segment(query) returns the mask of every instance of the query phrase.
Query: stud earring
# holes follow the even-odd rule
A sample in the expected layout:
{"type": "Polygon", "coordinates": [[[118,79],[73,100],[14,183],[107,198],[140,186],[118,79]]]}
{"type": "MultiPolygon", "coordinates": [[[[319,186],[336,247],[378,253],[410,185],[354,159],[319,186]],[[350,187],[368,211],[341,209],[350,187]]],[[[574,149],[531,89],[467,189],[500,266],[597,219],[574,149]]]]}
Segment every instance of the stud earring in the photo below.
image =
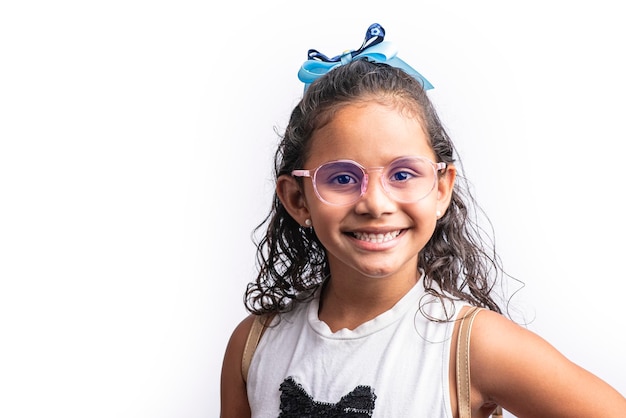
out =
{"type": "Polygon", "coordinates": [[[307,227],[311,227],[312,223],[312,221],[311,220],[307,218],[306,220],[305,218],[305,222],[304,222],[307,227]]]}
{"type": "Polygon", "coordinates": [[[436,217],[438,220],[441,216],[441,211],[437,210],[436,213],[436,217]]]}

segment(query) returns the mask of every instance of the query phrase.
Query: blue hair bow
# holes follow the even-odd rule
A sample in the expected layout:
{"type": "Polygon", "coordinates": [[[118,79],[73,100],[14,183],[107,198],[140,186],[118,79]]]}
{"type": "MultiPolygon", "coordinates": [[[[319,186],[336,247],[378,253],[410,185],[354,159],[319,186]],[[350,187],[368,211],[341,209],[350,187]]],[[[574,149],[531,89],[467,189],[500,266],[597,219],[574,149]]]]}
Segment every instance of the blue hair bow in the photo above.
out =
{"type": "Polygon", "coordinates": [[[344,65],[355,59],[359,59],[366,58],[371,61],[380,63],[384,63],[403,70],[410,75],[422,83],[424,89],[428,90],[434,87],[427,79],[401,59],[396,56],[397,52],[397,48],[388,41],[384,41],[385,31],[383,27],[377,23],[373,23],[367,30],[364,41],[359,49],[347,51],[340,55],[330,58],[314,49],[308,50],[308,58],[302,65],[298,73],[298,77],[305,85],[305,91],[311,83],[337,66],[344,65]]]}

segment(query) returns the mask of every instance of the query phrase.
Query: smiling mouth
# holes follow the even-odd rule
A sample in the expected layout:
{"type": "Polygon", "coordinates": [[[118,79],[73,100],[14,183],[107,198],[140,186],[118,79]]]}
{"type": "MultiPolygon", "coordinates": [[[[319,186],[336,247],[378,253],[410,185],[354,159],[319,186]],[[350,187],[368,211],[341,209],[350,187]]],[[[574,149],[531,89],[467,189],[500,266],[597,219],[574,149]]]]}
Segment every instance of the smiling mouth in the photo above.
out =
{"type": "Polygon", "coordinates": [[[381,243],[393,240],[403,231],[398,230],[396,231],[391,231],[384,234],[380,233],[376,234],[375,233],[353,232],[352,235],[357,239],[363,241],[377,243],[381,243]]]}

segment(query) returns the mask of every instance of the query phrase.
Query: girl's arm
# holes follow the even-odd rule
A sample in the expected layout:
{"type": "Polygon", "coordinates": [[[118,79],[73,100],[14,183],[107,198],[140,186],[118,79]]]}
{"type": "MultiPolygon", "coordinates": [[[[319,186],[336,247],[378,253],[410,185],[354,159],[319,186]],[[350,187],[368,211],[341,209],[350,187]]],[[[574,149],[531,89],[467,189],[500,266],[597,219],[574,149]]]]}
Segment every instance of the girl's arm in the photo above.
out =
{"type": "Polygon", "coordinates": [[[472,329],[470,351],[472,398],[472,409],[477,412],[481,405],[495,402],[520,418],[531,417],[535,418],[548,417],[581,418],[626,416],[626,398],[601,379],[570,361],[547,342],[534,333],[493,312],[484,310],[477,315],[472,329]]]}
{"type": "Polygon", "coordinates": [[[255,316],[249,316],[238,325],[233,332],[227,346],[223,362],[221,378],[221,403],[220,418],[247,418],[251,416],[251,413],[247,397],[246,386],[242,376],[242,358],[246,340],[255,316]]]}

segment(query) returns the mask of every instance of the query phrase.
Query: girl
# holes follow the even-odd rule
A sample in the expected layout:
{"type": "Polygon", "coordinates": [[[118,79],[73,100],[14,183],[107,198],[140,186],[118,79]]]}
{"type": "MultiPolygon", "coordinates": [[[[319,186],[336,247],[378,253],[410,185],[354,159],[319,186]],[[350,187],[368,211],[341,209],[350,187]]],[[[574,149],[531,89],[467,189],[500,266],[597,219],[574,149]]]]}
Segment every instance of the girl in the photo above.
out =
{"type": "Polygon", "coordinates": [[[373,62],[362,52],[372,47],[371,38],[382,39],[379,26],[361,50],[330,59],[312,50],[310,55],[332,65],[332,69],[308,85],[291,118],[275,156],[276,191],[271,212],[262,225],[268,226],[258,246],[259,276],[246,293],[247,308],[253,313],[234,330],[225,353],[221,384],[221,417],[459,417],[455,343],[460,321],[472,306],[483,307],[473,322],[470,348],[471,377],[469,408],[473,417],[488,417],[498,404],[519,417],[626,417],[626,399],[606,383],[571,362],[541,338],[503,316],[490,291],[503,271],[470,217],[472,197],[457,177],[454,147],[427,96],[428,82],[401,61],[373,62]],[[242,370],[242,360],[251,327],[262,314],[267,324],[248,370],[242,370]]]}

